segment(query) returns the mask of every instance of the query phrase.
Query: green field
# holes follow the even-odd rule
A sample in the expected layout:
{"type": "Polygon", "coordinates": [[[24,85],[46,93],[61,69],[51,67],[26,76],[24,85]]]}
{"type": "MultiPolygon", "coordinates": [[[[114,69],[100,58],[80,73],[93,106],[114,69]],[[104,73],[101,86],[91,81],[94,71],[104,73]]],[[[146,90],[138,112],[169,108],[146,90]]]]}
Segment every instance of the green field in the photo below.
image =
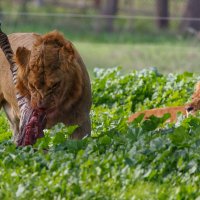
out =
{"type": "Polygon", "coordinates": [[[60,124],[49,130],[45,130],[45,138],[39,139],[34,147],[16,148],[10,139],[11,134],[4,116],[0,115],[0,199],[8,200],[13,199],[52,199],[103,200],[158,199],[162,200],[169,199],[198,199],[200,195],[200,161],[199,157],[200,151],[200,117],[193,117],[185,118],[180,115],[176,124],[163,123],[170,115],[165,115],[161,118],[152,117],[144,122],[141,115],[133,123],[127,123],[127,118],[132,112],[149,108],[173,105],[182,105],[190,99],[195,84],[200,77],[191,73],[161,75],[156,69],[135,71],[122,76],[119,69],[113,69],[103,70],[95,70],[92,84],[93,92],[93,105],[91,114],[92,124],[92,136],[79,141],[74,141],[67,139],[72,130],[60,124]]]}
{"type": "Polygon", "coordinates": [[[198,41],[196,46],[193,41],[171,42],[167,42],[151,43],[138,43],[124,44],[120,43],[110,44],[94,42],[75,42],[75,44],[87,66],[91,73],[95,67],[101,67],[105,68],[119,66],[123,66],[123,70],[126,72],[129,72],[135,69],[141,69],[151,67],[157,67],[161,73],[180,73],[186,71],[195,72],[199,73],[200,59],[200,45],[198,41]]]}
{"type": "MultiPolygon", "coordinates": [[[[55,15],[56,16],[48,16],[49,12],[54,12],[58,14],[63,12],[56,11],[40,10],[36,11],[32,10],[37,14],[18,15],[17,13],[16,6],[11,8],[15,10],[15,14],[10,14],[8,13],[3,16],[2,25],[3,30],[7,33],[20,32],[37,32],[43,34],[56,29],[60,31],[76,45],[91,74],[95,67],[101,67],[105,68],[119,66],[123,66],[123,72],[129,72],[134,69],[142,69],[151,66],[157,67],[161,73],[172,73],[188,71],[193,72],[198,72],[200,60],[200,42],[198,36],[185,35],[178,30],[179,22],[175,20],[170,22],[170,28],[164,31],[158,30],[155,26],[155,20],[135,19],[131,21],[120,19],[115,20],[116,29],[113,33],[100,32],[98,33],[93,30],[95,22],[99,23],[91,18],[80,18],[55,15]],[[133,30],[130,30],[125,27],[127,23],[133,24],[133,30]],[[38,15],[47,13],[47,15],[38,15]]],[[[154,4],[150,2],[148,5],[152,10],[154,4]]],[[[9,6],[4,2],[5,6],[5,10],[9,10],[9,6]]],[[[137,5],[138,7],[141,1],[137,1],[137,5]]],[[[182,0],[178,4],[182,5],[182,0]]],[[[174,12],[175,7],[171,8],[174,12]]],[[[30,6],[30,12],[32,11],[30,6]]]]}
{"type": "MultiPolygon", "coordinates": [[[[59,30],[64,33],[65,36],[75,44],[83,59],[91,75],[94,68],[98,67],[107,68],[119,66],[123,66],[123,70],[124,72],[151,67],[157,67],[161,73],[181,73],[185,71],[195,72],[199,73],[200,53],[200,43],[199,38],[195,37],[172,34],[168,32],[165,33],[156,31],[147,34],[143,32],[137,32],[132,34],[127,32],[119,33],[104,33],[100,34],[88,33],[88,29],[82,32],[73,32],[62,26],[59,30]]],[[[31,26],[13,25],[12,27],[11,24],[5,24],[4,29],[6,33],[19,32],[32,32],[45,33],[55,29],[51,27],[31,26]]]]}
{"type": "Polygon", "coordinates": [[[132,33],[128,31],[96,34],[90,32],[88,27],[83,23],[77,23],[77,19],[71,22],[69,18],[67,23],[78,26],[73,30],[63,23],[68,19],[34,17],[5,16],[3,28],[6,33],[19,32],[34,32],[45,33],[56,28],[61,31],[73,42],[80,53],[91,75],[92,83],[93,104],[91,113],[92,125],[92,136],[79,141],[73,141],[68,138],[72,130],[60,124],[49,130],[45,130],[45,137],[41,139],[32,147],[17,147],[12,143],[11,132],[4,114],[0,111],[0,199],[7,200],[30,199],[49,199],[62,200],[66,199],[85,200],[136,200],[140,199],[179,200],[200,199],[200,121],[199,114],[185,118],[180,114],[176,123],[165,123],[169,116],[168,114],[160,118],[152,117],[148,120],[143,120],[143,116],[138,117],[133,123],[127,123],[127,119],[132,113],[150,108],[182,105],[190,101],[194,88],[195,83],[200,79],[199,73],[200,59],[200,43],[197,37],[190,37],[170,32],[160,32],[150,26],[155,22],[141,21],[137,22],[136,27],[142,28],[132,33]],[[122,66],[122,68],[110,68],[116,66],[122,66]],[[102,69],[94,69],[98,66],[102,69]]]}

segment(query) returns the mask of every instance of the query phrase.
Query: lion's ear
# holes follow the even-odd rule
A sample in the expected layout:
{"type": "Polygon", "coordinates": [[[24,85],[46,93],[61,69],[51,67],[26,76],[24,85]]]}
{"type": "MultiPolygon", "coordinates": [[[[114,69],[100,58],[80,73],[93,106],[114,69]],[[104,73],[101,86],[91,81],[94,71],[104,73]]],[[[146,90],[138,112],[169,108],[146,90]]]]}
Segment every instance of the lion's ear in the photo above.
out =
{"type": "Polygon", "coordinates": [[[24,47],[18,47],[15,57],[15,61],[18,67],[17,76],[17,81],[16,88],[21,95],[29,97],[29,91],[27,89],[27,79],[26,75],[27,67],[30,57],[31,52],[27,49],[24,47]]]}
{"type": "Polygon", "coordinates": [[[18,48],[16,52],[15,58],[16,62],[19,66],[24,68],[25,69],[29,61],[30,57],[31,51],[27,49],[24,47],[18,47],[18,48]]]}
{"type": "Polygon", "coordinates": [[[64,69],[65,67],[68,68],[69,64],[71,64],[73,61],[75,57],[75,52],[73,47],[71,43],[69,42],[68,42],[62,47],[61,48],[59,54],[59,58],[61,65],[61,66],[65,66],[64,69]]]}

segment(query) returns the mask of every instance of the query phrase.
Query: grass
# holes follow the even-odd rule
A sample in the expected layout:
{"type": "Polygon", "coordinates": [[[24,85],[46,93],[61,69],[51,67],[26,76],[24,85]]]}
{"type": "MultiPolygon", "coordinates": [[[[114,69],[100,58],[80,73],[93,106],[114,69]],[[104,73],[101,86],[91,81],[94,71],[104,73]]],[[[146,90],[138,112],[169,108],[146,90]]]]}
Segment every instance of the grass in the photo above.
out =
{"type": "MultiPolygon", "coordinates": [[[[139,33],[139,32],[131,34],[127,32],[117,33],[103,33],[101,34],[89,33],[88,30],[84,32],[74,32],[64,28],[57,29],[65,34],[65,36],[75,44],[91,74],[94,67],[108,67],[123,66],[125,72],[129,72],[134,69],[142,69],[151,66],[157,67],[161,73],[178,72],[180,73],[185,71],[198,72],[200,60],[200,42],[195,38],[188,38],[178,35],[163,32],[139,33]]],[[[4,29],[6,33],[17,32],[34,32],[45,33],[55,29],[51,27],[23,26],[25,27],[17,26],[18,27],[11,26],[5,27],[4,29]]]]}
{"type": "MultiPolygon", "coordinates": [[[[186,71],[195,72],[199,72],[200,54],[199,56],[200,48],[199,42],[197,38],[190,38],[179,34],[175,34],[172,30],[164,31],[160,31],[153,28],[153,22],[139,20],[135,20],[134,23],[136,30],[132,32],[124,29],[111,33],[100,33],[98,34],[92,31],[92,21],[88,21],[85,19],[74,19],[71,21],[66,17],[55,17],[51,18],[35,16],[26,16],[26,18],[22,17],[5,15],[2,28],[6,33],[19,32],[37,32],[43,34],[55,29],[60,31],[75,44],[89,70],[92,77],[93,68],[97,67],[101,67],[105,68],[119,66],[123,66],[123,71],[127,73],[135,69],[137,70],[153,66],[158,68],[161,73],[180,73],[186,71]],[[141,24],[141,28],[139,25],[135,24],[141,24]]],[[[119,20],[118,23],[126,23],[119,20]]]]}
{"type": "MultiPolygon", "coordinates": [[[[13,199],[29,199],[30,195],[34,199],[69,199],[86,200],[93,199],[106,200],[153,199],[198,199],[200,194],[199,189],[200,178],[199,145],[200,137],[199,133],[200,119],[193,116],[183,119],[179,118],[176,124],[165,124],[166,117],[160,118],[153,117],[145,121],[140,117],[132,123],[127,123],[127,114],[138,106],[149,108],[153,106],[161,106],[169,104],[180,104],[186,102],[191,95],[194,85],[198,77],[188,73],[176,75],[162,75],[154,70],[141,70],[121,77],[119,69],[110,70],[98,70],[93,81],[93,105],[91,115],[93,137],[89,137],[79,141],[65,140],[70,130],[60,124],[46,132],[45,137],[40,139],[34,148],[30,147],[18,148],[6,137],[0,139],[0,199],[8,200],[13,199]]],[[[0,135],[4,136],[8,129],[3,115],[0,115],[0,135]]]]}
{"type": "MultiPolygon", "coordinates": [[[[198,72],[200,60],[200,42],[195,38],[189,38],[164,32],[159,32],[143,33],[139,34],[139,32],[131,34],[127,32],[104,33],[100,34],[89,33],[88,30],[84,32],[74,32],[64,28],[57,29],[65,34],[65,36],[75,44],[89,70],[91,75],[94,67],[103,67],[105,68],[119,66],[123,66],[123,71],[127,73],[135,69],[140,69],[147,68],[151,66],[157,67],[159,71],[163,73],[176,72],[180,73],[185,71],[198,72]]],[[[6,33],[19,32],[34,32],[45,33],[55,29],[51,27],[29,26],[12,26],[5,24],[3,27],[6,33]]]]}
{"type": "Polygon", "coordinates": [[[174,42],[146,43],[140,43],[124,44],[120,43],[112,44],[92,42],[83,42],[77,41],[75,44],[89,70],[90,74],[92,74],[93,68],[98,67],[105,67],[103,68],[118,66],[123,66],[123,72],[127,73],[133,70],[147,68],[152,66],[157,67],[160,72],[165,73],[180,73],[186,71],[195,72],[199,73],[200,59],[200,46],[196,45],[193,41],[187,42],[185,41],[173,43],[174,42]]]}

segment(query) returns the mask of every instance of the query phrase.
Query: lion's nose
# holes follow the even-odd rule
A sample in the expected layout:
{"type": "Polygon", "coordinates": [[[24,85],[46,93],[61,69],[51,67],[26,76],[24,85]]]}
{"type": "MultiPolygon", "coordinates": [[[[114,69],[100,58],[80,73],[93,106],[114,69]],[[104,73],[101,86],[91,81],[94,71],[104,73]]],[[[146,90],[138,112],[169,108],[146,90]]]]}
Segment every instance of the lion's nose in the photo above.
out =
{"type": "Polygon", "coordinates": [[[47,108],[44,101],[43,100],[39,100],[37,103],[37,107],[40,109],[45,110],[47,108]]]}

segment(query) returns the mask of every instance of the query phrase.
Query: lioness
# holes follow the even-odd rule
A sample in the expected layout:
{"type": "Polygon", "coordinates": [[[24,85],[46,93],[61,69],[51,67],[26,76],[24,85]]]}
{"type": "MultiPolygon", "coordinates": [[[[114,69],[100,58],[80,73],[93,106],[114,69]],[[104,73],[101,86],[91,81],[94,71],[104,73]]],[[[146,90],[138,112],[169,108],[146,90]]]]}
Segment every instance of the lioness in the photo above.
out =
{"type": "Polygon", "coordinates": [[[128,122],[131,122],[140,115],[143,114],[144,114],[144,119],[148,119],[149,117],[153,115],[157,117],[161,117],[165,114],[168,113],[172,116],[167,120],[171,122],[176,122],[177,120],[177,113],[181,113],[186,116],[193,114],[191,115],[194,115],[199,109],[200,111],[200,80],[195,86],[195,88],[194,93],[193,93],[191,102],[187,103],[186,104],[182,106],[168,107],[161,108],[157,108],[146,110],[139,112],[137,112],[133,114],[128,118],[128,122]]]}
{"type": "Polygon", "coordinates": [[[58,122],[62,122],[67,125],[79,125],[72,135],[72,138],[79,139],[91,133],[91,126],[89,114],[91,106],[91,91],[90,80],[85,66],[80,56],[70,41],[66,40],[57,30],[43,35],[32,33],[15,33],[8,36],[13,50],[15,54],[15,61],[18,67],[17,78],[17,84],[15,89],[13,82],[9,64],[4,55],[0,50],[0,109],[2,106],[9,120],[14,133],[14,140],[17,136],[19,131],[19,122],[20,114],[15,94],[16,90],[22,95],[27,97],[30,101],[33,108],[38,108],[43,110],[46,112],[47,124],[46,128],[50,128],[58,122]]]}

